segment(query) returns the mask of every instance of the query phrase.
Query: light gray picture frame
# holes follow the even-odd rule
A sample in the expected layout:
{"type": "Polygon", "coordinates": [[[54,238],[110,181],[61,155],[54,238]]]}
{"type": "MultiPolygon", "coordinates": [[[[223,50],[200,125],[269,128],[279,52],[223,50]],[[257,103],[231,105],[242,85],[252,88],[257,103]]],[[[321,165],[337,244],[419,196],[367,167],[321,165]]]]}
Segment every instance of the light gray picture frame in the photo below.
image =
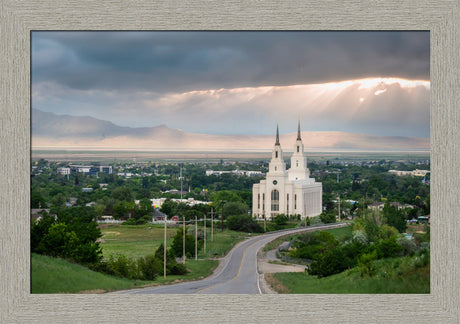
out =
{"type": "Polygon", "coordinates": [[[458,1],[439,0],[435,1],[414,0],[402,1],[214,1],[62,1],[58,0],[30,1],[2,0],[0,10],[0,77],[1,81],[0,108],[0,248],[0,323],[61,322],[132,323],[136,322],[201,323],[227,322],[244,323],[262,322],[267,323],[345,322],[386,323],[392,322],[431,323],[460,323],[460,227],[459,200],[460,196],[459,147],[460,104],[459,55],[460,14],[458,1]],[[431,38],[431,225],[431,293],[423,295],[160,295],[140,295],[30,294],[30,40],[31,30],[429,30],[431,38]]]}

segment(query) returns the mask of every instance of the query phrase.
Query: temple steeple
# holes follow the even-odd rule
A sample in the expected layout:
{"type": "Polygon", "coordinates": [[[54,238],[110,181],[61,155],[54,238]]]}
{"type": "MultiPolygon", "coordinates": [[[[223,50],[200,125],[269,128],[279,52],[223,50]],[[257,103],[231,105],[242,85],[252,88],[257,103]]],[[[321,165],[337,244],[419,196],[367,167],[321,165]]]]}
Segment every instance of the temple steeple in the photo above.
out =
{"type": "Polygon", "coordinates": [[[301,140],[301,136],[300,125],[300,117],[299,115],[298,126],[297,140],[301,140]]]}
{"type": "Polygon", "coordinates": [[[279,138],[279,132],[278,123],[277,125],[276,136],[276,140],[275,145],[279,145],[278,146],[280,145],[279,138]]]}

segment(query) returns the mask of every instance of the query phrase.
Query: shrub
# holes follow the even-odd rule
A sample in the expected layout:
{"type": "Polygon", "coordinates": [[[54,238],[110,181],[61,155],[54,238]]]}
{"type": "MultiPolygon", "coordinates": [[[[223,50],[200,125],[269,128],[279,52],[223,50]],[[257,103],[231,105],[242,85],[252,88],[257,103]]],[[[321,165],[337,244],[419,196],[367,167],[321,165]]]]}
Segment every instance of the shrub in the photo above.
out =
{"type": "Polygon", "coordinates": [[[411,255],[416,251],[417,247],[414,241],[402,235],[401,235],[397,238],[396,242],[401,246],[401,250],[403,255],[411,255]]]}
{"type": "MultiPolygon", "coordinates": [[[[176,235],[173,237],[173,241],[171,247],[171,253],[176,257],[182,257],[183,251],[183,229],[179,228],[177,231],[176,235]]],[[[185,239],[185,252],[187,257],[189,257],[194,256],[195,252],[195,236],[186,234],[185,239]]],[[[198,250],[200,249],[202,244],[203,244],[203,240],[198,240],[198,250]]]]}
{"type": "Polygon", "coordinates": [[[329,213],[324,212],[320,214],[319,217],[321,221],[321,222],[326,223],[335,223],[336,221],[336,215],[332,213],[328,212],[329,213]]]}
{"type": "Polygon", "coordinates": [[[240,231],[252,233],[259,233],[263,232],[263,229],[251,216],[247,215],[234,215],[236,216],[232,216],[228,217],[227,221],[227,225],[230,230],[240,231]]]}
{"type": "Polygon", "coordinates": [[[167,272],[168,274],[177,275],[185,275],[187,272],[187,270],[184,264],[180,263],[168,263],[167,266],[167,272]]]}
{"type": "Polygon", "coordinates": [[[375,274],[377,269],[374,261],[377,259],[377,254],[376,250],[375,250],[370,253],[366,253],[361,255],[358,260],[358,268],[360,272],[360,276],[362,277],[367,276],[371,277],[375,274]]]}
{"type": "Polygon", "coordinates": [[[134,260],[129,259],[124,255],[120,255],[116,258],[111,256],[108,261],[111,270],[115,276],[127,278],[131,279],[135,279],[139,278],[137,268],[137,264],[134,260]]]}
{"type": "Polygon", "coordinates": [[[288,216],[287,216],[283,214],[281,214],[277,215],[274,219],[275,223],[280,226],[283,225],[287,225],[289,219],[288,216]]]}
{"type": "Polygon", "coordinates": [[[348,268],[348,263],[344,257],[342,249],[336,248],[337,249],[328,250],[321,254],[320,254],[318,259],[311,263],[308,272],[311,275],[317,275],[318,279],[324,277],[339,273],[348,268]]]}
{"type": "Polygon", "coordinates": [[[164,272],[163,263],[157,258],[153,255],[147,255],[147,256],[139,258],[137,261],[137,266],[139,271],[142,275],[142,279],[147,280],[153,280],[160,274],[164,272]]]}
{"type": "Polygon", "coordinates": [[[389,238],[384,240],[380,240],[379,242],[375,244],[375,248],[377,255],[378,258],[384,258],[396,256],[403,250],[403,247],[397,243],[396,236],[393,236],[389,238]]]}
{"type": "Polygon", "coordinates": [[[137,225],[137,220],[135,218],[131,218],[127,220],[122,223],[122,225],[137,225]]]}
{"type": "Polygon", "coordinates": [[[367,244],[368,243],[368,239],[366,233],[362,230],[356,230],[352,232],[352,240],[358,242],[359,242],[363,244],[367,244]]]}

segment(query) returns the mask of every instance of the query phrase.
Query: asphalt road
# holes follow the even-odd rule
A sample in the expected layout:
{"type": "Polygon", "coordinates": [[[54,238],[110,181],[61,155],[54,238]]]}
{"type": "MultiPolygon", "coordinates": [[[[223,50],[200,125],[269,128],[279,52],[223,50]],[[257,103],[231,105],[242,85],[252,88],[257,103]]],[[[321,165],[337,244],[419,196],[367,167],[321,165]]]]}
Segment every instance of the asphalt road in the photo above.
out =
{"type": "Polygon", "coordinates": [[[124,291],[120,293],[137,294],[262,294],[259,281],[259,273],[257,263],[257,254],[260,249],[268,243],[280,236],[288,234],[303,232],[320,230],[330,228],[345,226],[345,224],[330,224],[305,228],[300,228],[289,230],[269,233],[251,238],[237,244],[223,260],[223,266],[220,271],[207,278],[201,280],[176,284],[124,291]]]}

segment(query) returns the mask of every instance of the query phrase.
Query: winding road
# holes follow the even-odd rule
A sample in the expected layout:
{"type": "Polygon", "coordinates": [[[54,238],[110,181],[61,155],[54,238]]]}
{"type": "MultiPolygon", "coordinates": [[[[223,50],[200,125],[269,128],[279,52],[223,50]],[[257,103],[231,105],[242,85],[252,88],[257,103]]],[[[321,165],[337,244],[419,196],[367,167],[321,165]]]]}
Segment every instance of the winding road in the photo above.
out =
{"type": "Polygon", "coordinates": [[[237,244],[226,257],[222,259],[223,264],[218,268],[219,270],[209,277],[201,280],[168,285],[123,291],[118,293],[137,294],[260,294],[264,293],[260,286],[260,273],[257,262],[257,255],[259,250],[268,243],[278,237],[290,234],[315,231],[339,227],[348,226],[342,222],[337,224],[332,224],[300,228],[269,233],[248,239],[237,244]]]}

